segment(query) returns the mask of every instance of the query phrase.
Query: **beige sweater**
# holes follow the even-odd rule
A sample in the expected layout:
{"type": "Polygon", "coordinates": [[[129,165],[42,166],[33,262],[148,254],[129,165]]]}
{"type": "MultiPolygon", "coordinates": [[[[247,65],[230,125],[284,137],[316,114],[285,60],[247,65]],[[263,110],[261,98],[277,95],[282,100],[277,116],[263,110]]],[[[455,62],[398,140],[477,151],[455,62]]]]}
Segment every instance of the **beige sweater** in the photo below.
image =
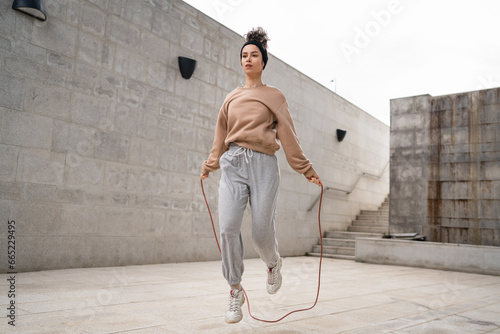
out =
{"type": "Polygon", "coordinates": [[[253,88],[244,88],[240,87],[228,94],[219,112],[212,149],[209,158],[203,164],[202,173],[207,174],[219,169],[219,159],[229,148],[229,143],[235,143],[240,146],[270,155],[274,154],[282,145],[289,165],[297,172],[309,178],[316,173],[310,161],[305,157],[296,134],[293,121],[289,112],[288,104],[284,95],[279,89],[270,86],[264,85],[253,88]]]}

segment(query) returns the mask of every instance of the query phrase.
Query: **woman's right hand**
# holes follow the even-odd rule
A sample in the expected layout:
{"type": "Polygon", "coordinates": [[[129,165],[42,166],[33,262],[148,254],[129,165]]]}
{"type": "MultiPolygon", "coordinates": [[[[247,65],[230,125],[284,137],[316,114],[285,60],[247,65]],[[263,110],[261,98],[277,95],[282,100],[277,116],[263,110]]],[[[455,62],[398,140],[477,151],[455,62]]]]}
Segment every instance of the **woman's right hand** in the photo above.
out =
{"type": "Polygon", "coordinates": [[[203,181],[204,179],[208,178],[209,174],[201,174],[200,179],[201,180],[203,181]]]}

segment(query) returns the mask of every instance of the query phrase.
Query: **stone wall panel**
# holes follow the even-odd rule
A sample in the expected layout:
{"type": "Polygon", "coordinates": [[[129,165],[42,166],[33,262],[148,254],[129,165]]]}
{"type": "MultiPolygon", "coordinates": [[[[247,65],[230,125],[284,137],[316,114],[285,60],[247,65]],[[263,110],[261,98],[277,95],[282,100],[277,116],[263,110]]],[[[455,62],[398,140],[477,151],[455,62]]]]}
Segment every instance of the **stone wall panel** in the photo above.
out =
{"type": "Polygon", "coordinates": [[[419,108],[414,108],[416,99],[423,96],[391,100],[391,119],[395,120],[391,125],[391,196],[390,227],[391,231],[422,231],[430,241],[457,243],[481,244],[492,246],[500,246],[497,236],[500,230],[498,181],[500,174],[500,156],[498,135],[499,125],[498,113],[499,87],[487,90],[435,97],[427,96],[430,103],[421,104],[419,108]],[[407,117],[409,109],[414,114],[420,114],[424,123],[415,124],[416,117],[407,117]],[[420,134],[424,135],[418,145],[412,146],[409,139],[420,134]],[[423,172],[417,177],[410,177],[421,168],[423,172]],[[417,217],[409,224],[408,216],[417,217]],[[407,156],[418,156],[418,159],[408,159],[407,156]],[[413,202],[410,206],[404,201],[413,202]]]}

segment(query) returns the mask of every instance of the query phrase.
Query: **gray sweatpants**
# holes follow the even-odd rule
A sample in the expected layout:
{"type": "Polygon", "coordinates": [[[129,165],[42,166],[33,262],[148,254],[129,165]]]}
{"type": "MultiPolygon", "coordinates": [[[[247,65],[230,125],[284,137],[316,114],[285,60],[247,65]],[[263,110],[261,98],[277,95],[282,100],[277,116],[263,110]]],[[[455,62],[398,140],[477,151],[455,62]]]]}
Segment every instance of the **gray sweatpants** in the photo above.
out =
{"type": "Polygon", "coordinates": [[[254,246],[262,260],[270,267],[274,267],[279,259],[278,244],[275,235],[275,218],[280,176],[277,157],[244,148],[232,143],[229,150],[220,157],[220,166],[222,172],[219,189],[219,217],[222,258],[222,270],[225,278],[230,285],[240,284],[244,268],[243,261],[244,252],[241,234],[241,228],[244,211],[249,201],[252,212],[252,235],[254,246]]]}

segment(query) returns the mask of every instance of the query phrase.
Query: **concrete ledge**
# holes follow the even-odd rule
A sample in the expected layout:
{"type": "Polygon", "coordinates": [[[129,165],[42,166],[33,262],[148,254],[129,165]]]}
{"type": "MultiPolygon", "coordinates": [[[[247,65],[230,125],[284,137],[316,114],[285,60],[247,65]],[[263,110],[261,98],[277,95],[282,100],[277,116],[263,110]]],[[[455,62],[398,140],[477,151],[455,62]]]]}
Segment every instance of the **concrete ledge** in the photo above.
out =
{"type": "Polygon", "coordinates": [[[474,273],[500,276],[500,247],[481,246],[460,244],[455,244],[415,241],[374,238],[356,238],[355,255],[356,262],[416,267],[474,273]]]}

